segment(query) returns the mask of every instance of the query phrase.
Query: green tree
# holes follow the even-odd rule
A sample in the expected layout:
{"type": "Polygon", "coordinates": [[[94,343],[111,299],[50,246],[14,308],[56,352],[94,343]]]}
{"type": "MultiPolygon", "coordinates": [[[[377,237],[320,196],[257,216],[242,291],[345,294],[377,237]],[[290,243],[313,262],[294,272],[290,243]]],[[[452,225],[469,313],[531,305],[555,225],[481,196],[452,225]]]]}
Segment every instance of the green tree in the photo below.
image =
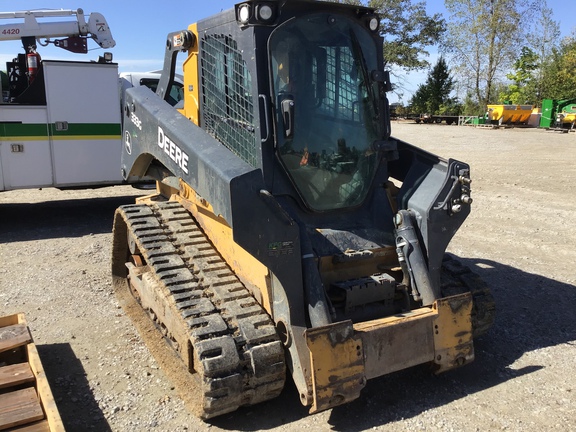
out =
{"type": "Polygon", "coordinates": [[[466,95],[464,99],[463,109],[463,113],[467,115],[478,115],[478,116],[486,114],[486,106],[480,106],[480,105],[472,93],[469,91],[466,95]]]}
{"type": "Polygon", "coordinates": [[[545,0],[537,7],[537,17],[528,29],[526,40],[528,46],[523,47],[520,56],[514,61],[513,72],[507,74],[507,78],[512,81],[500,94],[498,100],[510,100],[514,103],[530,103],[539,107],[543,98],[549,98],[550,88],[556,86],[555,82],[559,68],[563,61],[563,56],[561,46],[560,32],[558,23],[552,19],[553,11],[547,5],[545,0]]]}
{"type": "Polygon", "coordinates": [[[418,70],[431,66],[426,59],[429,55],[428,48],[439,43],[446,28],[446,22],[439,13],[429,16],[426,12],[426,3],[422,1],[413,3],[412,0],[338,0],[339,3],[343,3],[368,6],[375,9],[381,17],[380,33],[384,40],[384,62],[389,68],[393,66],[399,67],[405,70],[418,70]]]}
{"type": "Polygon", "coordinates": [[[521,31],[533,18],[542,0],[445,0],[445,5],[450,15],[446,37],[444,43],[444,50],[450,54],[455,65],[454,71],[464,86],[470,90],[469,96],[475,98],[479,107],[484,109],[487,104],[495,101],[497,84],[511,67],[521,47],[525,42],[526,35],[521,31]]]}
{"type": "Polygon", "coordinates": [[[399,104],[396,108],[396,115],[399,117],[404,117],[410,114],[408,107],[403,106],[405,105],[399,104]]]}
{"type": "Polygon", "coordinates": [[[561,42],[559,24],[553,18],[553,13],[552,9],[548,7],[545,0],[543,0],[540,6],[539,15],[529,30],[527,41],[537,56],[537,66],[530,84],[534,89],[536,96],[534,103],[540,107],[546,85],[544,77],[545,70],[550,67],[553,60],[554,50],[558,48],[561,42]]]}
{"type": "Polygon", "coordinates": [[[558,49],[554,49],[550,60],[545,66],[543,70],[543,83],[542,98],[555,99],[561,99],[576,98],[576,35],[563,39],[558,49]]]}
{"type": "Polygon", "coordinates": [[[437,62],[428,75],[426,82],[420,85],[414,94],[409,103],[414,111],[418,113],[439,114],[445,114],[450,109],[455,109],[456,100],[450,96],[454,88],[454,82],[444,57],[441,55],[437,62]]]}
{"type": "Polygon", "coordinates": [[[512,82],[504,92],[500,94],[499,101],[508,100],[515,104],[521,104],[530,103],[536,105],[538,102],[538,79],[536,73],[539,63],[539,57],[533,50],[527,47],[523,47],[520,57],[514,63],[514,71],[506,75],[512,82]]]}
{"type": "Polygon", "coordinates": [[[441,106],[448,106],[454,103],[454,99],[450,96],[454,88],[454,81],[450,74],[448,66],[443,56],[441,55],[429,76],[427,82],[430,88],[430,109],[433,114],[439,114],[441,106]]]}
{"type": "Polygon", "coordinates": [[[410,108],[411,113],[416,114],[428,113],[428,101],[430,97],[429,87],[424,84],[420,84],[410,100],[408,104],[410,108]]]}

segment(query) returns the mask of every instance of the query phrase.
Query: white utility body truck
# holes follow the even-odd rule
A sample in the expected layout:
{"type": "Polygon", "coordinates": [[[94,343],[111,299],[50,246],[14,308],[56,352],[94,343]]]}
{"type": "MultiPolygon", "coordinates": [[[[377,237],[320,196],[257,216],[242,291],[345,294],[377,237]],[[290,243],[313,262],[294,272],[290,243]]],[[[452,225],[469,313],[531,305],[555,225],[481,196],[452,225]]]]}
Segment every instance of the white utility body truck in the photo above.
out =
{"type": "Polygon", "coordinates": [[[115,42],[105,19],[100,13],[91,13],[86,21],[83,9],[73,10],[41,10],[0,13],[0,41],[21,39],[24,52],[6,64],[6,72],[2,78],[2,97],[0,101],[0,191],[43,187],[74,188],[93,187],[125,183],[120,172],[121,140],[121,122],[118,65],[112,62],[112,54],[107,52],[96,61],[41,60],[37,51],[37,44],[45,46],[49,43],[75,53],[88,53],[88,37],[105,49],[115,47],[115,42]]]}

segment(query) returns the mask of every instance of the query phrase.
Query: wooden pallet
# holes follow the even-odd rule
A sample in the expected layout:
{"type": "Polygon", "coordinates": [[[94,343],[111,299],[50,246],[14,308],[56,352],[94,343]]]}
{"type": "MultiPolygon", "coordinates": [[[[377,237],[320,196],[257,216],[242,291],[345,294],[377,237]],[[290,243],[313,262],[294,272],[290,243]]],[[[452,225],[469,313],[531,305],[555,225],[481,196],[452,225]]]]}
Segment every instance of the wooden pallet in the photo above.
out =
{"type": "Polygon", "coordinates": [[[25,320],[24,314],[18,314],[0,317],[0,431],[7,430],[21,432],[62,432],[64,428],[36,348],[25,320]]]}

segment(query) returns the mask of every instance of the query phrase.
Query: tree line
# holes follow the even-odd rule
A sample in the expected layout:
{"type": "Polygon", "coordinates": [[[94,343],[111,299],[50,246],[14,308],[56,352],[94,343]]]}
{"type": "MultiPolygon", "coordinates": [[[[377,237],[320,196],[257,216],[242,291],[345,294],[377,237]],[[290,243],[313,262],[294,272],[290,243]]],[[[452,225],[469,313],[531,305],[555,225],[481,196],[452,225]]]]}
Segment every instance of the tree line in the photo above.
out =
{"type": "Polygon", "coordinates": [[[408,104],[413,113],[483,115],[488,104],[497,104],[509,101],[514,104],[541,106],[542,99],[565,99],[576,98],[576,32],[561,39],[558,21],[554,21],[552,11],[545,0],[443,0],[448,14],[444,18],[439,14],[427,15],[425,1],[399,0],[338,0],[343,3],[369,6],[377,10],[381,17],[380,33],[384,40],[384,56],[387,68],[392,70],[397,82],[394,90],[401,96],[404,72],[429,69],[426,81],[419,85],[408,104]],[[441,55],[433,66],[426,60],[432,47],[438,47],[441,55]]]}

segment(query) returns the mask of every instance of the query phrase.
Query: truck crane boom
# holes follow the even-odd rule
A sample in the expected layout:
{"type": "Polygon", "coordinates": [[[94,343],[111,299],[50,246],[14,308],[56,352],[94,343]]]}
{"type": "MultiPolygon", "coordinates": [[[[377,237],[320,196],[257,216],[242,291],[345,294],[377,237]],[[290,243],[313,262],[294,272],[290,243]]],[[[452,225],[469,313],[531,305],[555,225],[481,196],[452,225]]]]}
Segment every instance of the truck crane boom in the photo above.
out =
{"type": "Polygon", "coordinates": [[[48,44],[53,37],[66,37],[66,39],[52,41],[57,46],[70,51],[80,53],[87,53],[87,47],[86,39],[90,37],[102,48],[111,48],[115,46],[115,42],[105,18],[102,14],[94,12],[90,14],[87,23],[83,12],[80,8],[76,10],[42,10],[7,12],[0,12],[0,20],[23,20],[23,22],[13,22],[6,24],[0,24],[0,41],[15,40],[21,39],[26,48],[34,41],[45,37],[48,44]],[[76,21],[70,20],[39,22],[38,18],[52,19],[59,17],[75,17],[76,21]]]}

